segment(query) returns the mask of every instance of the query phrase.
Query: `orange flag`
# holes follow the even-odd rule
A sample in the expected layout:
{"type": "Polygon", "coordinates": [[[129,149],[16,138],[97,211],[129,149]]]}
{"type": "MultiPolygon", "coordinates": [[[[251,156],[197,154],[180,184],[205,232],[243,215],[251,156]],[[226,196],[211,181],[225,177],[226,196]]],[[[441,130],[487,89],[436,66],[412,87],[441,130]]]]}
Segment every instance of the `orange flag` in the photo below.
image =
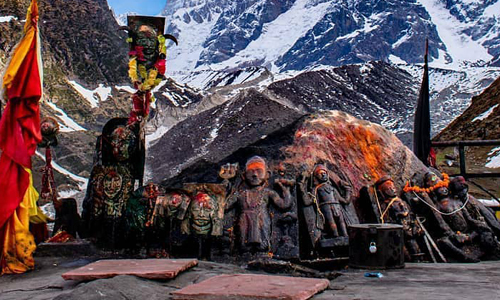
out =
{"type": "Polygon", "coordinates": [[[33,252],[36,248],[33,237],[29,230],[30,209],[33,213],[38,195],[32,184],[31,165],[31,158],[35,152],[37,144],[41,141],[39,104],[42,94],[42,68],[38,22],[39,18],[37,0],[32,0],[27,13],[23,37],[14,50],[8,63],[2,83],[3,97],[7,104],[0,120],[0,148],[2,152],[0,160],[0,274],[22,273],[34,268],[33,252]]]}

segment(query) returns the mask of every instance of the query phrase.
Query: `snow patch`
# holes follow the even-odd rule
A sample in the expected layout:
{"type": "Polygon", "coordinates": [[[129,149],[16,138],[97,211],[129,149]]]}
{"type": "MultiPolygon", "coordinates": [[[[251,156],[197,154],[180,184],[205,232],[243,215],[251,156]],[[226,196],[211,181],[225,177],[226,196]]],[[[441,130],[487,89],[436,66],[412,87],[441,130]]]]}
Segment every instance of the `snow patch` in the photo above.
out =
{"type": "Polygon", "coordinates": [[[67,115],[63,110],[58,107],[53,103],[49,101],[45,101],[45,104],[51,108],[56,114],[56,118],[60,120],[62,122],[58,122],[60,126],[60,131],[63,132],[84,131],[88,130],[81,126],[68,116],[67,115]]]}
{"type": "Polygon", "coordinates": [[[192,70],[194,69],[202,51],[204,50],[203,44],[208,38],[221,13],[213,14],[210,21],[205,20],[202,23],[194,22],[193,21],[188,23],[184,22],[182,17],[184,14],[188,14],[192,11],[197,9],[197,7],[192,7],[190,8],[182,8],[178,10],[174,16],[167,16],[173,19],[172,23],[179,33],[179,37],[182,42],[180,44],[169,49],[167,56],[169,64],[168,67],[167,72],[174,74],[186,74],[187,70],[192,70]]]}
{"type": "Polygon", "coordinates": [[[474,122],[483,120],[487,118],[491,115],[495,108],[499,106],[499,104],[496,104],[483,113],[478,116],[471,121],[474,122]]]}
{"type": "Polygon", "coordinates": [[[388,58],[391,63],[396,64],[406,64],[408,63],[399,57],[392,54],[391,53],[388,58]]]}
{"type": "Polygon", "coordinates": [[[102,84],[99,84],[98,88],[94,90],[90,90],[85,88],[79,84],[75,81],[68,81],[69,84],[82,96],[89,102],[92,108],[94,108],[98,107],[100,101],[102,102],[107,100],[111,93],[111,87],[106,87],[102,84]]]}
{"type": "Polygon", "coordinates": [[[487,162],[485,166],[487,168],[500,168],[500,147],[497,147],[493,149],[488,153],[489,158],[488,156],[487,162]]]}
{"type": "Polygon", "coordinates": [[[132,88],[134,87],[128,86],[115,86],[115,88],[119,91],[123,91],[133,94],[136,92],[136,89],[132,88]]]}
{"type": "Polygon", "coordinates": [[[7,22],[9,22],[13,20],[17,20],[17,17],[13,16],[1,16],[0,19],[0,23],[7,22]]]}

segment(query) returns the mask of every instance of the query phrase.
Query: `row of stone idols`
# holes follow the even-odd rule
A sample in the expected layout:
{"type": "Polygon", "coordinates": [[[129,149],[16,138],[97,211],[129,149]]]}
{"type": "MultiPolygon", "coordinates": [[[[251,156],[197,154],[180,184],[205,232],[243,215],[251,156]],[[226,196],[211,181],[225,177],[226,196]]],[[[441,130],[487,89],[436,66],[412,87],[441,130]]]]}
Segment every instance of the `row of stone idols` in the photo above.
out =
{"type": "Polygon", "coordinates": [[[284,259],[347,256],[348,225],[363,223],[394,223],[403,225],[407,261],[436,260],[474,261],[484,258],[500,258],[499,243],[500,226],[493,212],[467,194],[467,186],[463,178],[440,178],[432,172],[412,182],[413,187],[407,186],[404,192],[398,192],[392,179],[388,176],[382,177],[372,186],[354,192],[348,181],[329,171],[328,162],[318,163],[311,169],[279,163],[268,164],[262,157],[255,156],[247,160],[242,171],[237,164],[224,164],[219,171],[221,183],[188,183],[177,189],[167,189],[151,183],[134,190],[134,183],[142,178],[144,157],[143,144],[139,128],[127,124],[127,119],[113,119],[106,125],[98,142],[96,162],[92,172],[83,206],[83,224],[79,229],[80,235],[94,238],[104,248],[147,249],[159,255],[210,257],[212,254],[229,257],[245,255],[271,255],[284,259]]]}
{"type": "Polygon", "coordinates": [[[468,194],[468,186],[463,177],[459,176],[451,179],[444,173],[442,178],[431,171],[422,177],[423,187],[418,187],[415,180],[413,188],[408,185],[404,188],[401,199],[393,181],[389,176],[384,176],[375,183],[375,193],[367,189],[363,192],[370,198],[374,214],[371,219],[375,218],[382,223],[395,223],[403,226],[405,242],[405,253],[408,261],[430,260],[447,262],[448,261],[475,262],[481,259],[500,259],[500,224],[493,211],[468,194]]]}

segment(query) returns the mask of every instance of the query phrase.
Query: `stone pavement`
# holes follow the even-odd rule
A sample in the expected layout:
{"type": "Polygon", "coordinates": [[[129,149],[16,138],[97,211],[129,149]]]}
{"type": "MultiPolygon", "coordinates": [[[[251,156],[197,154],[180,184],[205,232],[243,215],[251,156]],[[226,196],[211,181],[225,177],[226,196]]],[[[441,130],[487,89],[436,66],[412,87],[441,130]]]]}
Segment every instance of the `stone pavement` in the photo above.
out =
{"type": "MultiPolygon", "coordinates": [[[[64,273],[99,259],[97,258],[80,259],[49,257],[37,257],[35,270],[26,274],[0,277],[0,300],[18,300],[27,299],[31,300],[54,299],[62,300],[124,299],[172,299],[171,292],[221,274],[252,273],[239,266],[200,261],[199,265],[181,274],[175,279],[167,281],[158,281],[143,279],[132,276],[119,276],[109,279],[101,279],[88,282],[66,281],[60,276],[64,273]]],[[[476,264],[407,264],[406,269],[382,271],[384,278],[364,278],[365,270],[350,270],[342,271],[342,276],[330,281],[330,288],[310,299],[316,300],[337,299],[500,299],[498,284],[500,280],[500,262],[484,262],[476,264]]]]}

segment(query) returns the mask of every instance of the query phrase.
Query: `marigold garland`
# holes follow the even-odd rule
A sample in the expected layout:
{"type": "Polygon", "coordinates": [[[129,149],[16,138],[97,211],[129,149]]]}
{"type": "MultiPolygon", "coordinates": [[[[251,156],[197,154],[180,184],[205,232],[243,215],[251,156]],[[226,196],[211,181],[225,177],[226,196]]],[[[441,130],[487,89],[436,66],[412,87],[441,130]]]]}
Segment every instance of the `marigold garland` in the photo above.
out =
{"type": "Polygon", "coordinates": [[[410,186],[409,180],[406,184],[403,190],[406,193],[410,192],[423,193],[423,192],[430,193],[439,188],[444,187],[448,187],[450,181],[449,179],[449,175],[445,173],[442,173],[443,179],[443,180],[437,183],[433,186],[428,188],[422,188],[418,186],[410,186]]]}

